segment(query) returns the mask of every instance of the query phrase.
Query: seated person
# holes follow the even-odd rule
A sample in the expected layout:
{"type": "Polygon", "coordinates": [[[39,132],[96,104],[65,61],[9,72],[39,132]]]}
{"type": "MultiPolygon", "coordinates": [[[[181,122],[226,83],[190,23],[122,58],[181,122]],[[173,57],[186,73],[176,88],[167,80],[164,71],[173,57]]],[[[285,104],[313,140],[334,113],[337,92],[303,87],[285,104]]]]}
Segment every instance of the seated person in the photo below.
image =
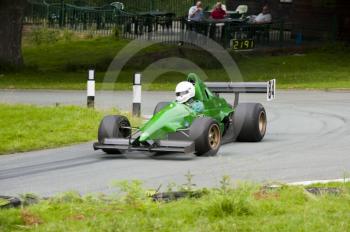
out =
{"type": "Polygon", "coordinates": [[[192,6],[189,10],[188,16],[188,20],[193,21],[201,21],[203,17],[203,12],[202,5],[201,1],[198,1],[195,6],[192,6]]]}
{"type": "Polygon", "coordinates": [[[224,19],[226,15],[226,11],[223,9],[222,4],[221,2],[218,2],[215,7],[212,11],[210,17],[217,20],[224,19]]]}
{"type": "Polygon", "coordinates": [[[254,24],[259,24],[270,23],[272,21],[272,17],[270,13],[269,8],[266,4],[263,8],[262,12],[258,15],[257,16],[255,15],[249,16],[249,21],[247,22],[254,24]]]}
{"type": "Polygon", "coordinates": [[[212,11],[217,7],[215,6],[219,3],[221,3],[221,8],[225,11],[227,12],[227,8],[226,5],[219,1],[214,5],[213,6],[211,11],[212,11]]]}
{"type": "Polygon", "coordinates": [[[221,7],[226,13],[227,11],[227,9],[226,5],[225,5],[221,3],[221,7]]]}
{"type": "Polygon", "coordinates": [[[200,113],[204,111],[204,104],[200,101],[194,100],[195,94],[195,88],[193,84],[191,82],[187,81],[181,81],[176,87],[175,94],[176,92],[176,101],[180,103],[185,104],[192,108],[196,113],[200,113]]]}

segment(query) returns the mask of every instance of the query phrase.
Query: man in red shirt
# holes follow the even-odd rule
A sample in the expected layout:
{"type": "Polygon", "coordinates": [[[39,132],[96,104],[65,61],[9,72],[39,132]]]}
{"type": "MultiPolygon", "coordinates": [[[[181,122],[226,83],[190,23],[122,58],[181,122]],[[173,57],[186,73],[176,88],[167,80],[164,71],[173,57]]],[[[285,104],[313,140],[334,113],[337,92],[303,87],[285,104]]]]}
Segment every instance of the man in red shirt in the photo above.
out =
{"type": "Polygon", "coordinates": [[[211,13],[211,18],[219,20],[220,19],[224,19],[226,15],[226,11],[222,9],[222,3],[220,2],[218,2],[215,7],[211,13]]]}

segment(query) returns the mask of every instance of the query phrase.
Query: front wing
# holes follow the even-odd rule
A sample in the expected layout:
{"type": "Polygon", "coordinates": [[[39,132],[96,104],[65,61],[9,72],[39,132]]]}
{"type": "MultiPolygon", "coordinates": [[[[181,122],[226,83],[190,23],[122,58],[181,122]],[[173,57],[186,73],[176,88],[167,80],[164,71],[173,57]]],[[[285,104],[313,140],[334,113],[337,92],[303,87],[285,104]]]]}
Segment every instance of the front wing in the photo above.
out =
{"type": "Polygon", "coordinates": [[[103,143],[94,143],[93,147],[95,150],[102,149],[114,149],[124,151],[136,151],[159,152],[168,152],[187,153],[191,153],[195,152],[195,145],[194,141],[171,140],[161,140],[154,142],[151,146],[146,146],[141,144],[136,146],[132,144],[129,139],[125,138],[112,138],[110,139],[105,139],[103,143]]]}

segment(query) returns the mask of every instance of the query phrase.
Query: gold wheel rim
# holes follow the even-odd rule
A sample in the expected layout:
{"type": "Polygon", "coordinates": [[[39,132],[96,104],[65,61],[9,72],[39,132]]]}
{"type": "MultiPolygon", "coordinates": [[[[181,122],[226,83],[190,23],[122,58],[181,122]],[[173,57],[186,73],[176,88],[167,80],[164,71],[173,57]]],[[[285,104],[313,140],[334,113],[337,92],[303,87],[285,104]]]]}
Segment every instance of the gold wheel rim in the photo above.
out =
{"type": "Polygon", "coordinates": [[[211,149],[215,150],[219,147],[221,140],[220,130],[218,126],[219,125],[214,124],[210,126],[209,130],[208,139],[209,145],[211,148],[211,149]]]}
{"type": "Polygon", "coordinates": [[[266,131],[266,123],[267,125],[266,119],[266,115],[264,111],[261,111],[259,115],[259,130],[261,135],[264,135],[266,131]]]}

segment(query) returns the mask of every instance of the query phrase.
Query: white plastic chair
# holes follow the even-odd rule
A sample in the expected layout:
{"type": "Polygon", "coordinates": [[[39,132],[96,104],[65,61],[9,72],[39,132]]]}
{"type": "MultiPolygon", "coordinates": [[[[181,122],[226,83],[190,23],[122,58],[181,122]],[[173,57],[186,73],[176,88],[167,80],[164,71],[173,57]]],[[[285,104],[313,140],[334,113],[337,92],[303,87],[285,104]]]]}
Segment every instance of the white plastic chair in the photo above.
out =
{"type": "Polygon", "coordinates": [[[246,14],[248,11],[248,5],[239,5],[236,9],[237,12],[241,14],[246,14]]]}

